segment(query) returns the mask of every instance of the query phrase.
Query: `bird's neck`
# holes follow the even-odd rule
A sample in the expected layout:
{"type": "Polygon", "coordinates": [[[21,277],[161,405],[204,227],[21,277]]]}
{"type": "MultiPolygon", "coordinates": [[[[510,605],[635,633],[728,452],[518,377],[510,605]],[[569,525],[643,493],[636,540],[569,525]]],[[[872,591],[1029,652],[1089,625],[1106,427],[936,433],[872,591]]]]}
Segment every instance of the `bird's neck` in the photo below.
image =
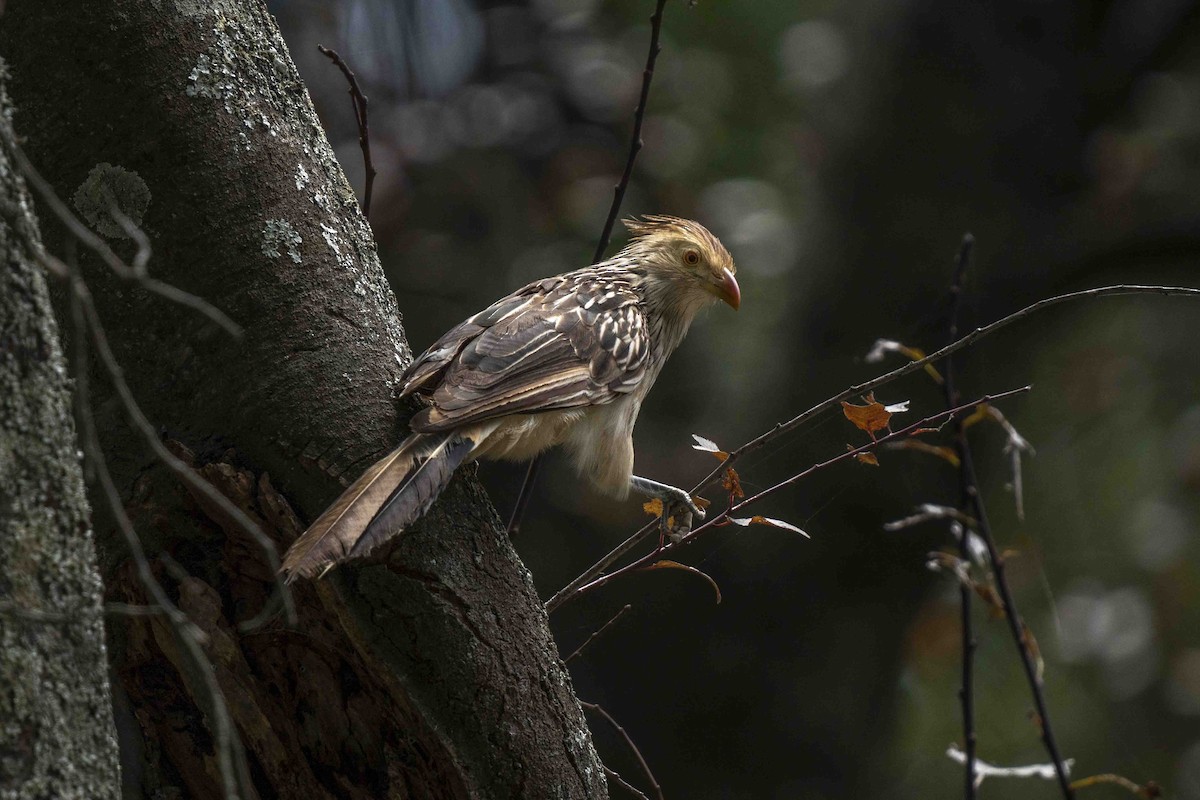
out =
{"type": "Polygon", "coordinates": [[[686,335],[692,322],[700,310],[710,305],[713,300],[712,295],[690,286],[681,286],[669,280],[648,280],[645,286],[646,310],[651,317],[650,324],[658,329],[657,339],[663,351],[664,358],[675,350],[686,335]]]}

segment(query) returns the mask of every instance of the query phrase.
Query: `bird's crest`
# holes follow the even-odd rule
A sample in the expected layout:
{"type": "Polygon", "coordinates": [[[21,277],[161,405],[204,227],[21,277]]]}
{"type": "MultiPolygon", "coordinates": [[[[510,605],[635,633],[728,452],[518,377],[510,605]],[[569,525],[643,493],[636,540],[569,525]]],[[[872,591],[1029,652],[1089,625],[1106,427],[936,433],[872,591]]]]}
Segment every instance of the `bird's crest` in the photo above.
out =
{"type": "Polygon", "coordinates": [[[631,244],[639,241],[669,238],[683,238],[696,243],[709,252],[713,263],[727,267],[732,271],[736,271],[732,258],[722,243],[705,227],[696,221],[665,215],[645,215],[640,218],[629,218],[621,220],[631,235],[631,244]]]}

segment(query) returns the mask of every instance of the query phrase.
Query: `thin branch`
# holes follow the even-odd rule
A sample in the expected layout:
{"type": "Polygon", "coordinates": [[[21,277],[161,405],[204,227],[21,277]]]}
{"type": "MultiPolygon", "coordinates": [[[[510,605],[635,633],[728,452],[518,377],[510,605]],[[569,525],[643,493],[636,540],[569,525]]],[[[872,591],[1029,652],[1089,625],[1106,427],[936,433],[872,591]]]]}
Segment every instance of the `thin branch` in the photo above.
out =
{"type": "Polygon", "coordinates": [[[600,705],[587,702],[580,700],[580,705],[585,709],[602,716],[623,739],[628,747],[635,757],[647,779],[651,785],[658,800],[665,800],[661,787],[655,778],[649,766],[638,748],[624,728],[600,705]]]}
{"type": "MultiPolygon", "coordinates": [[[[777,425],[730,453],[728,458],[698,483],[692,491],[694,496],[719,482],[726,468],[744,456],[761,448],[776,438],[794,430],[823,412],[839,406],[840,402],[860,395],[910,374],[965,348],[1009,325],[1046,308],[1076,299],[1141,294],[1153,294],[1169,296],[1200,296],[1200,288],[1148,285],[1113,285],[1063,294],[1041,300],[983,327],[978,328],[944,348],[863,383],[848,388],[787,421],[777,425]]],[[[651,523],[638,530],[553,596],[546,604],[548,611],[560,605],[564,598],[596,578],[658,529],[657,523],[651,523]]]]}
{"type": "Polygon", "coordinates": [[[730,506],[674,542],[666,542],[640,558],[613,571],[576,586],[578,579],[553,596],[546,604],[547,611],[551,612],[568,600],[602,587],[619,577],[649,565],[666,553],[692,543],[701,534],[727,523],[734,514],[819,471],[874,450],[887,443],[910,435],[919,429],[933,427],[981,404],[993,402],[1027,392],[1032,387],[1025,387],[985,396],[972,402],[928,416],[905,428],[893,432],[810,467],[730,506]]]}
{"type": "Polygon", "coordinates": [[[969,446],[964,435],[962,442],[962,465],[966,488],[978,525],[978,534],[986,546],[997,588],[1013,640],[1019,654],[1035,705],[1042,740],[1054,766],[1056,777],[1065,800],[1071,800],[1074,796],[1067,770],[1055,739],[1038,669],[1038,660],[1031,651],[1024,623],[1016,607],[1005,571],[1004,557],[996,546],[983,501],[978,488],[978,480],[969,446]]]}
{"type": "Polygon", "coordinates": [[[1111,773],[1105,773],[1075,780],[1071,784],[1072,789],[1077,790],[1089,788],[1103,784],[1110,784],[1118,786],[1139,797],[1151,800],[1162,796],[1162,789],[1156,781],[1150,781],[1141,785],[1123,776],[1111,773]]]}
{"type": "MultiPolygon", "coordinates": [[[[977,645],[973,627],[971,586],[959,581],[961,642],[961,685],[959,691],[963,728],[965,777],[964,800],[973,800],[977,797],[976,766],[976,733],[974,715],[974,656],[977,645]]],[[[958,337],[958,327],[963,298],[963,288],[975,241],[971,234],[967,233],[963,237],[957,257],[954,275],[950,291],[951,305],[948,317],[948,342],[953,343],[958,337]]],[[[956,418],[954,423],[955,433],[955,446],[959,461],[960,496],[958,510],[966,516],[971,495],[978,495],[978,488],[971,483],[967,463],[971,456],[963,420],[956,418]]],[[[952,356],[947,356],[942,367],[942,387],[947,407],[952,407],[962,401],[958,390],[952,356]]],[[[963,524],[959,547],[963,562],[969,565],[971,557],[969,539],[977,521],[972,524],[963,524]]]]}
{"type": "Polygon", "coordinates": [[[336,51],[318,44],[318,50],[327,57],[341,70],[349,85],[348,91],[351,97],[358,131],[360,148],[363,154],[365,177],[365,183],[363,200],[361,205],[364,218],[369,218],[369,214],[374,180],[377,173],[372,162],[369,137],[368,112],[368,100],[359,87],[356,76],[336,51]]]}
{"type": "Polygon", "coordinates": [[[513,539],[519,532],[522,520],[531,498],[533,489],[542,463],[543,456],[537,455],[530,461],[507,527],[508,536],[513,539]]]}
{"type": "Polygon", "coordinates": [[[70,291],[75,349],[74,367],[76,412],[81,426],[81,444],[87,459],[101,487],[103,494],[133,558],[140,581],[166,616],[178,642],[191,661],[193,676],[202,686],[204,696],[208,701],[207,715],[212,722],[215,753],[225,798],[253,797],[253,789],[243,748],[232,723],[224,697],[211,664],[200,645],[204,635],[170,599],[154,575],[137,534],[127,514],[104,458],[91,409],[89,384],[87,374],[87,340],[95,337],[94,318],[86,312],[92,304],[90,291],[72,268],[70,291]]]}
{"type": "MultiPolygon", "coordinates": [[[[641,134],[657,57],[661,50],[660,39],[661,29],[666,0],[657,0],[654,13],[650,16],[651,30],[650,44],[644,71],[639,101],[634,116],[634,125],[625,167],[620,180],[614,187],[614,195],[593,258],[593,263],[601,262],[608,247],[614,226],[630,181],[637,157],[644,144],[641,134]]],[[[535,456],[530,463],[517,498],[508,527],[508,534],[511,539],[518,533],[535,484],[542,456],[535,456]]]]}
{"type": "Polygon", "coordinates": [[[614,196],[593,258],[593,262],[599,262],[607,249],[614,225],[630,181],[637,156],[644,145],[641,134],[657,57],[661,50],[660,39],[662,21],[666,0],[657,0],[654,13],[650,16],[651,30],[650,46],[644,70],[639,102],[635,112],[634,125],[629,151],[623,173],[619,182],[614,188],[614,196]]]}
{"type": "Polygon", "coordinates": [[[298,622],[291,594],[281,574],[278,549],[257,523],[192,468],[172,453],[162,442],[156,430],[141,410],[124,378],[122,369],[111,349],[93,302],[82,281],[76,280],[76,294],[81,294],[82,309],[98,355],[121,401],[127,416],[141,434],[144,441],[160,461],[185,484],[214,504],[255,541],[264,554],[273,575],[276,590],[280,597],[288,624],[293,626],[298,622]]]}
{"type": "Polygon", "coordinates": [[[592,633],[581,645],[564,660],[564,664],[568,663],[573,659],[577,657],[598,638],[601,636],[621,618],[626,613],[631,610],[632,606],[630,604],[626,604],[607,622],[600,628],[592,633]]]}
{"type": "Polygon", "coordinates": [[[732,452],[727,460],[715,469],[698,484],[694,492],[699,492],[717,483],[726,468],[742,457],[759,449],[780,436],[794,430],[822,412],[838,406],[840,402],[858,396],[922,369],[928,364],[939,361],[1012,324],[1046,308],[1076,299],[1141,294],[1153,294],[1167,296],[1200,296],[1200,288],[1151,285],[1127,285],[1123,284],[1070,292],[1041,300],[985,326],[977,328],[961,338],[937,351],[863,383],[852,386],[785,422],[779,424],[732,452]]]}
{"type": "Polygon", "coordinates": [[[22,606],[13,601],[0,600],[0,614],[31,623],[66,624],[97,615],[114,616],[148,616],[167,615],[169,611],[156,605],[136,605],[114,602],[106,603],[93,607],[80,607],[67,611],[50,611],[22,606]]]}
{"type": "Polygon", "coordinates": [[[602,764],[602,768],[607,778],[613,781],[619,786],[642,800],[649,800],[646,794],[629,783],[618,773],[606,765],[602,764]]]}
{"type": "MultiPolygon", "coordinates": [[[[243,329],[223,312],[204,299],[146,275],[144,266],[149,257],[149,243],[143,232],[133,238],[139,249],[132,266],[125,263],[103,240],[76,217],[32,164],[17,143],[17,137],[8,124],[0,119],[0,136],[11,151],[20,171],[49,208],[63,223],[72,236],[98,255],[114,274],[170,301],[197,311],[238,339],[243,335],[243,329]]],[[[118,210],[114,218],[124,228],[126,223],[135,228],[131,220],[118,210]]],[[[34,251],[42,249],[38,245],[34,251]]]]}
{"type": "MultiPolygon", "coordinates": [[[[52,255],[24,227],[16,226],[38,262],[53,275],[68,281],[73,295],[78,295],[88,332],[129,417],[158,458],[185,483],[216,505],[256,541],[265,554],[269,564],[277,574],[279,565],[278,549],[258,525],[221,493],[175,456],[162,444],[155,429],[140,409],[123,377],[123,373],[110,348],[89,291],[77,269],[52,255]]],[[[127,265],[98,237],[72,214],[50,186],[27,159],[17,144],[12,129],[0,118],[0,136],[10,148],[19,167],[76,238],[100,255],[119,276],[133,281],[167,298],[198,309],[239,337],[243,331],[215,308],[199,298],[145,276],[145,264],[149,257],[149,242],[142,231],[130,235],[140,245],[134,266],[127,265]]],[[[288,624],[295,625],[297,621],[294,604],[281,576],[276,574],[275,584],[288,624]]],[[[127,232],[136,225],[114,206],[114,217],[127,232]]]]}
{"type": "MultiPolygon", "coordinates": [[[[1004,571],[1003,556],[997,551],[979,485],[971,447],[963,420],[955,421],[955,441],[960,463],[960,508],[975,517],[978,534],[986,546],[1003,609],[1024,667],[1037,710],[1042,739],[1053,763],[1056,777],[1065,800],[1073,798],[1068,772],[1057,745],[1043,694],[1037,659],[1031,651],[1023,623],[1016,608],[1004,571]]],[[[971,589],[960,582],[960,598],[962,606],[963,680],[960,696],[962,704],[965,742],[966,797],[970,800],[976,796],[976,746],[973,715],[972,657],[975,647],[970,614],[971,589]]],[[[959,252],[951,294],[951,309],[949,321],[949,340],[957,339],[958,319],[962,304],[963,284],[975,239],[968,233],[964,238],[959,252]]],[[[959,402],[952,357],[948,354],[943,364],[944,392],[947,405],[952,406],[959,402]]],[[[968,564],[971,557],[969,537],[973,535],[971,527],[965,525],[959,545],[962,558],[968,564]]]]}

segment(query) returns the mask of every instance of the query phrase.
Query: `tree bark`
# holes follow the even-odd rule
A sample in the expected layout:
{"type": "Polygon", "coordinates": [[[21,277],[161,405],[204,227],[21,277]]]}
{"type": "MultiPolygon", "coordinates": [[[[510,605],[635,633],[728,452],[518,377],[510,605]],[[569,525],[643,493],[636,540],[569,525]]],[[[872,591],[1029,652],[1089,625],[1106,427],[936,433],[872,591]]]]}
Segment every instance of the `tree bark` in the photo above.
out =
{"type": "MultiPolygon", "coordinates": [[[[44,275],[33,256],[40,235],[32,204],[7,148],[0,142],[0,377],[0,798],[45,797],[91,799],[118,798],[120,788],[117,746],[113,724],[102,611],[102,591],[70,403],[70,387],[44,275]]],[[[0,119],[12,112],[5,91],[5,65],[0,61],[0,119]]]]}
{"type": "MultiPolygon", "coordinates": [[[[289,501],[311,520],[356,474],[396,441],[404,428],[394,389],[409,355],[395,299],[385,283],[368,226],[330,149],[278,31],[260,1],[122,0],[84,4],[62,0],[10,0],[0,30],[0,51],[14,64],[14,86],[31,159],[100,232],[120,233],[94,196],[115,200],[151,237],[153,275],[209,300],[247,328],[236,342],[205,319],[129,285],[85,260],[87,277],[134,394],[178,454],[260,521],[282,547],[301,530],[289,501]]],[[[256,790],[262,797],[605,797],[603,772],[531,581],[474,478],[456,480],[441,503],[387,555],[296,589],[301,625],[291,630],[279,620],[249,633],[237,627],[262,609],[273,587],[260,549],[232,523],[153,464],[116,403],[101,393],[95,401],[104,448],[146,544],[178,602],[208,636],[207,649],[247,751],[256,790]]],[[[193,798],[217,796],[211,737],[160,620],[123,623],[112,657],[129,706],[121,726],[130,790],[148,792],[175,787],[193,798]]],[[[109,596],[140,601],[142,593],[112,536],[101,530],[109,596]]]]}

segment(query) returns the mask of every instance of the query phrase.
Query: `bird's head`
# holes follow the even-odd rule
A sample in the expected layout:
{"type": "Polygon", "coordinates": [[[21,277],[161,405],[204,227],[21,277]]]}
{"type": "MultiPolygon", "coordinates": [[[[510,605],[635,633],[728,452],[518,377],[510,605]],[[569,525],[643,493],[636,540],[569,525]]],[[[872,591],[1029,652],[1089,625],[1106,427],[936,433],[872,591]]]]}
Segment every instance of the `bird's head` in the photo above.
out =
{"type": "Polygon", "coordinates": [[[648,215],[640,219],[623,220],[632,237],[622,254],[646,270],[647,278],[671,287],[674,302],[689,310],[697,310],[715,299],[721,299],[735,309],[740,307],[740,290],[735,277],[736,267],[730,253],[714,235],[698,222],[669,216],[648,215]]]}

